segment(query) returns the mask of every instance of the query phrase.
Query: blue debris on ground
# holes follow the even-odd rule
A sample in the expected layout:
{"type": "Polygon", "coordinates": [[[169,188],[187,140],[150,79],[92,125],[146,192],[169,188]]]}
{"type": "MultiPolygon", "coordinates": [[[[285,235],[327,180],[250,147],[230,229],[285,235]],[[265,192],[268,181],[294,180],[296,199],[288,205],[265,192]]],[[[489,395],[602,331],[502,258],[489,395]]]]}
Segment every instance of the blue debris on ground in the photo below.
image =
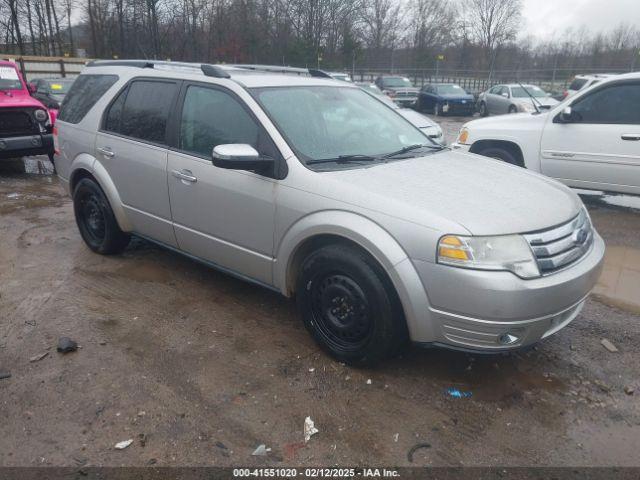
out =
{"type": "Polygon", "coordinates": [[[465,392],[458,390],[460,389],[452,388],[448,388],[446,392],[450,397],[457,398],[468,398],[472,396],[472,392],[465,392]]]}

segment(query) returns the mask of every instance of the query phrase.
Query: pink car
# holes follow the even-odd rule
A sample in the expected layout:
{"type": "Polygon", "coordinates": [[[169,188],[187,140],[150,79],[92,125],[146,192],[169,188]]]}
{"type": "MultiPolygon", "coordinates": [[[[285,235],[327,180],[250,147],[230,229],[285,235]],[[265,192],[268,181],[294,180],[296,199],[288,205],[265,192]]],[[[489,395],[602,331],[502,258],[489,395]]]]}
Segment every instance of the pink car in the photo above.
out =
{"type": "Polygon", "coordinates": [[[15,64],[7,61],[0,61],[0,159],[19,157],[30,155],[46,154],[53,158],[54,145],[52,132],[53,122],[50,114],[41,102],[32,97],[27,86],[15,64]]]}

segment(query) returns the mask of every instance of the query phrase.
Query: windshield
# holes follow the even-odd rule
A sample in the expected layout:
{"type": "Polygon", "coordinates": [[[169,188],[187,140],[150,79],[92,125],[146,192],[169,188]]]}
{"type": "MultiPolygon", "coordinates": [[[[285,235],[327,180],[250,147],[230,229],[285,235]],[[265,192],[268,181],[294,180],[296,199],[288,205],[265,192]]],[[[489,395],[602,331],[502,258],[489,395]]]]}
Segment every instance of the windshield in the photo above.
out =
{"type": "Polygon", "coordinates": [[[408,78],[404,77],[384,77],[382,82],[385,87],[411,87],[413,86],[411,82],[408,78]]]}
{"type": "Polygon", "coordinates": [[[47,82],[46,87],[47,91],[53,94],[58,95],[65,95],[73,83],[73,80],[56,80],[47,82]]]}
{"type": "Polygon", "coordinates": [[[22,84],[18,76],[18,74],[15,68],[8,66],[0,66],[0,90],[17,90],[22,89],[22,84]]]}
{"type": "Polygon", "coordinates": [[[465,95],[468,93],[464,89],[457,85],[438,85],[436,88],[438,94],[451,95],[465,95]]]}
{"type": "Polygon", "coordinates": [[[367,156],[382,156],[409,146],[425,144],[436,145],[433,141],[401,116],[381,102],[359,88],[314,86],[301,87],[271,87],[254,89],[256,97],[301,160],[305,162],[323,159],[336,159],[350,155],[367,156]]]}
{"type": "Polygon", "coordinates": [[[531,96],[538,98],[542,97],[546,97],[548,95],[543,90],[536,86],[525,85],[526,90],[519,86],[511,88],[512,92],[512,96],[515,98],[529,98],[531,94],[531,96]],[[529,94],[526,93],[529,92],[529,94]]]}

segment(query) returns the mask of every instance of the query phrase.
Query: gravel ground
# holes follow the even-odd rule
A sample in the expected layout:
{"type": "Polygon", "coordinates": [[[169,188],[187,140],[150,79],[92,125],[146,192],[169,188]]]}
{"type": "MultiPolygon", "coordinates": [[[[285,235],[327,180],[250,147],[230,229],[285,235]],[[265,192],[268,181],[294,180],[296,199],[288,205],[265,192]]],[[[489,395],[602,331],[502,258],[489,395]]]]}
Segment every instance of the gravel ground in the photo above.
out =
{"type": "MultiPolygon", "coordinates": [[[[580,316],[565,329],[528,351],[502,356],[475,356],[439,350],[410,349],[406,354],[375,370],[355,370],[335,362],[320,352],[297,319],[292,303],[272,292],[242,282],[136,239],[122,256],[102,257],[91,253],[81,242],[73,218],[71,204],[53,176],[3,173],[0,178],[0,368],[12,376],[0,380],[0,466],[177,465],[410,465],[406,453],[417,443],[427,442],[432,447],[416,451],[412,465],[491,465],[514,466],[565,465],[639,465],[640,421],[638,366],[640,362],[640,316],[590,299],[580,316]],[[55,351],[59,336],[70,336],[81,345],[77,352],[62,354],[55,351]],[[303,422],[310,415],[319,431],[306,445],[303,440],[303,422]],[[273,449],[266,457],[250,456],[259,443],[273,449]],[[445,392],[452,387],[471,394],[467,398],[453,398],[445,392]],[[619,349],[614,354],[599,343],[606,337],[619,349]],[[113,449],[117,441],[134,440],[125,450],[113,449]]],[[[608,243],[640,249],[640,211],[609,205],[597,199],[590,204],[594,222],[608,243]]],[[[460,128],[447,119],[448,131],[460,128]]]]}

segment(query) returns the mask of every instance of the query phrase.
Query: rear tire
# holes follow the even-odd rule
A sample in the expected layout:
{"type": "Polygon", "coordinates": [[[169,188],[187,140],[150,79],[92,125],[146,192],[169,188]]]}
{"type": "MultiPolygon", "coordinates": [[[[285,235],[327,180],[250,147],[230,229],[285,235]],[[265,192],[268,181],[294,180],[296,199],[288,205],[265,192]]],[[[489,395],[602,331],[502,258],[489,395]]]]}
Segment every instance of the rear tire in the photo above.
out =
{"type": "Polygon", "coordinates": [[[305,326],[317,343],[336,360],[357,366],[371,366],[394,355],[408,340],[407,328],[401,306],[393,286],[378,263],[364,252],[353,247],[335,244],[323,247],[310,254],[303,262],[296,286],[296,301],[299,313],[305,326]]]}
{"type": "Polygon", "coordinates": [[[74,189],[73,198],[75,218],[82,237],[89,248],[96,253],[107,255],[121,253],[126,247],[130,240],[130,235],[122,231],[118,225],[114,214],[104,193],[98,184],[90,178],[83,178],[74,189]]]}

